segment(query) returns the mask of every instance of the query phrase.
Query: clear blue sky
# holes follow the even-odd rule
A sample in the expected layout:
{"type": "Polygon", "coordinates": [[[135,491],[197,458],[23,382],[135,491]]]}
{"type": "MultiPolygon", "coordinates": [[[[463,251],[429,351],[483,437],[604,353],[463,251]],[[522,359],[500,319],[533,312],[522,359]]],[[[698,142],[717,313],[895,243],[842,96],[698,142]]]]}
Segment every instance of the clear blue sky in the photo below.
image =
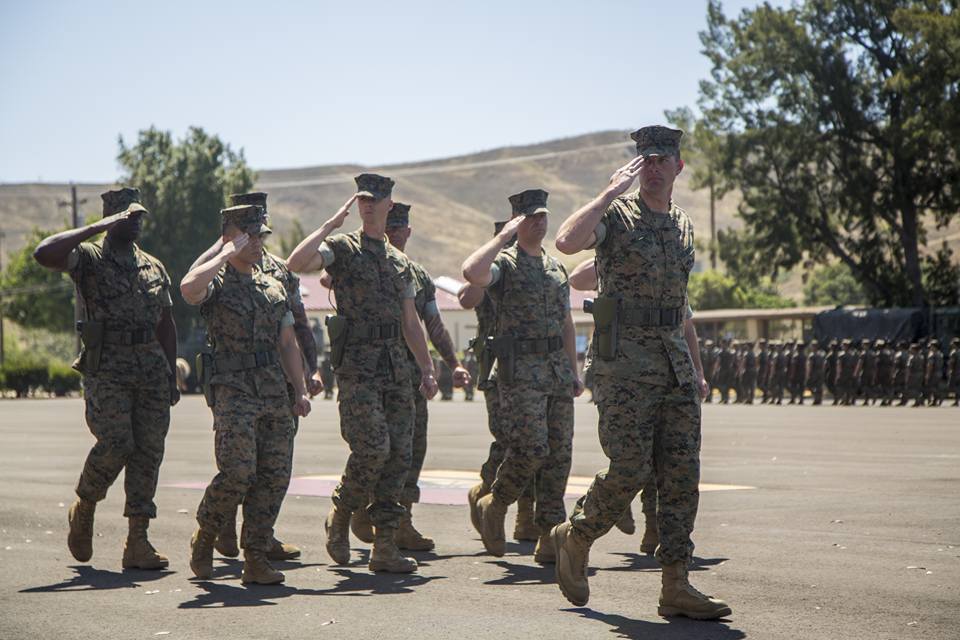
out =
{"type": "MultiPolygon", "coordinates": [[[[662,122],[663,109],[695,104],[698,81],[709,73],[697,34],[705,25],[705,0],[641,1],[459,1],[219,2],[140,2],[9,0],[0,6],[0,182],[45,181],[109,181],[117,178],[117,138],[134,139],[138,130],[154,125],[181,135],[189,125],[198,125],[243,149],[256,169],[353,162],[369,165],[435,158],[610,129],[662,122]]],[[[723,3],[728,15],[756,2],[746,0],[723,3]]]]}

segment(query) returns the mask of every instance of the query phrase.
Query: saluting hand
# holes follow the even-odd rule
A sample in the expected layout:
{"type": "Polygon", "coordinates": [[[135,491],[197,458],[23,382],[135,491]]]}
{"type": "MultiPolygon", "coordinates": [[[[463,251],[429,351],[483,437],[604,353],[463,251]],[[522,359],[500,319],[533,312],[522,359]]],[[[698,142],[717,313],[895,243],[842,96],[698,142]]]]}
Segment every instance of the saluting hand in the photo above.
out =
{"type": "Polygon", "coordinates": [[[228,258],[236,255],[249,243],[250,239],[249,234],[244,233],[235,237],[230,241],[224,243],[222,248],[221,253],[227,256],[228,258]]]}
{"type": "Polygon", "coordinates": [[[645,156],[638,156],[614,172],[610,179],[609,190],[613,195],[618,196],[627,191],[639,174],[645,162],[645,156]]]}
{"type": "Polygon", "coordinates": [[[518,216],[511,218],[503,227],[498,235],[502,240],[507,241],[515,235],[521,223],[525,220],[525,216],[519,215],[518,216]]]}
{"type": "Polygon", "coordinates": [[[337,213],[331,220],[333,228],[339,228],[350,214],[352,206],[357,199],[357,195],[356,193],[347,200],[337,213]]]}
{"type": "Polygon", "coordinates": [[[108,230],[117,224],[130,219],[135,216],[140,216],[141,212],[131,212],[125,210],[103,218],[97,223],[98,228],[102,230],[108,230]]]}

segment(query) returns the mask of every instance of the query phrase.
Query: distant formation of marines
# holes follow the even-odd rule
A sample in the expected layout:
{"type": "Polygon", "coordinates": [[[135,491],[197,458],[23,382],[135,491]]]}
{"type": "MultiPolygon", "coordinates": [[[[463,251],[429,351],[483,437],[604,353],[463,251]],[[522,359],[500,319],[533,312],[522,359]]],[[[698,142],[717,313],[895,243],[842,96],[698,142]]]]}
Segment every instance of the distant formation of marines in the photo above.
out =
{"type": "Polygon", "coordinates": [[[756,342],[724,339],[717,343],[710,339],[699,341],[705,377],[712,388],[705,402],[711,402],[715,390],[721,403],[753,404],[757,400],[763,404],[804,404],[807,392],[814,406],[823,404],[825,392],[832,398],[832,405],[940,406],[947,402],[960,407],[960,338],[952,338],[945,351],[938,338],[921,342],[874,340],[832,340],[825,346],[814,340],[808,343],[796,340],[772,341],[761,339],[756,342]]]}

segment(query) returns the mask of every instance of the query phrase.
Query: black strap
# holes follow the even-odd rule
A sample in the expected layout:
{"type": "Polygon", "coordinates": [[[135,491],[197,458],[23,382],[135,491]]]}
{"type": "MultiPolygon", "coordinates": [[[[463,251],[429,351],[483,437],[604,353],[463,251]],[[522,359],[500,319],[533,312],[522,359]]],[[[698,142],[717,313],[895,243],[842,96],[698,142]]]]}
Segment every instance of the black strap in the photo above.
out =
{"type": "Polygon", "coordinates": [[[546,338],[528,339],[519,339],[514,342],[514,353],[517,355],[524,355],[548,353],[559,350],[563,348],[563,341],[561,336],[551,336],[546,338]]]}
{"type": "Polygon", "coordinates": [[[351,322],[348,327],[348,334],[351,341],[360,340],[379,340],[394,339],[401,336],[401,329],[400,324],[395,322],[382,324],[376,323],[369,323],[351,322]]]}
{"type": "Polygon", "coordinates": [[[156,335],[154,329],[124,330],[108,330],[104,331],[104,343],[109,344],[127,345],[128,346],[150,343],[156,341],[156,335]]]}
{"type": "Polygon", "coordinates": [[[637,307],[622,310],[620,316],[620,320],[624,325],[633,326],[677,327],[682,323],[685,307],[668,308],[646,307],[637,307]]]}
{"type": "Polygon", "coordinates": [[[259,368],[274,365],[277,361],[277,353],[274,351],[264,351],[262,352],[240,353],[223,353],[214,355],[213,364],[213,369],[214,373],[228,373],[259,368]]]}

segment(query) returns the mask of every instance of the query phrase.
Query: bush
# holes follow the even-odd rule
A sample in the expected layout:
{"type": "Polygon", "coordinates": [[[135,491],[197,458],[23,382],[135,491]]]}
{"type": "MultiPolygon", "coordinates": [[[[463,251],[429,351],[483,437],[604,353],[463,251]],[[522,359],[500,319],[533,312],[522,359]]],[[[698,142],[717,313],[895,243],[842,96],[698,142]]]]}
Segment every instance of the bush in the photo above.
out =
{"type": "Polygon", "coordinates": [[[58,397],[62,397],[71,392],[79,392],[81,384],[81,374],[69,366],[62,363],[50,363],[48,370],[48,381],[45,386],[47,390],[58,397]]]}
{"type": "Polygon", "coordinates": [[[18,398],[22,398],[39,389],[47,386],[49,378],[48,365],[44,362],[33,359],[16,357],[7,359],[3,367],[3,378],[5,388],[14,391],[18,398]]]}

